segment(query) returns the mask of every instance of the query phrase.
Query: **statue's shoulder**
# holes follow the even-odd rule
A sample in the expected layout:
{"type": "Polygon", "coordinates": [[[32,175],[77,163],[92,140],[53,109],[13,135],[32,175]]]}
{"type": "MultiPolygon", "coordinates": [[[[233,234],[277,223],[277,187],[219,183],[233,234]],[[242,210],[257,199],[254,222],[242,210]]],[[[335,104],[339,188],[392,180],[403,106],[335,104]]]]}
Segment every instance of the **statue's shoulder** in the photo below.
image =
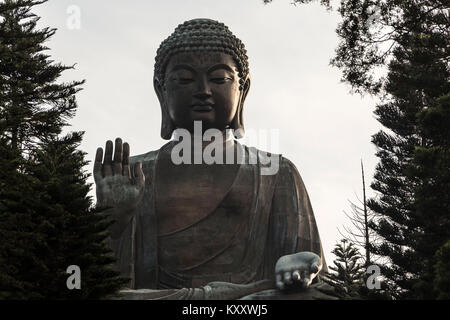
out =
{"type": "Polygon", "coordinates": [[[153,150],[143,154],[131,156],[130,159],[130,163],[142,162],[140,163],[145,164],[155,162],[157,158],[160,151],[165,148],[168,144],[168,143],[164,145],[159,149],[157,150],[153,150]]]}
{"type": "Polygon", "coordinates": [[[144,164],[145,163],[155,161],[156,158],[158,154],[159,150],[154,150],[143,154],[137,155],[130,157],[130,163],[133,163],[140,162],[144,164]]]}
{"type": "Polygon", "coordinates": [[[299,174],[298,170],[294,163],[292,161],[285,157],[281,155],[280,158],[280,171],[287,173],[294,174],[299,174]]]}
{"type": "Polygon", "coordinates": [[[279,173],[280,165],[282,157],[280,154],[273,153],[258,149],[255,147],[251,147],[244,145],[240,145],[245,149],[245,153],[244,163],[251,165],[256,165],[259,167],[261,175],[266,176],[272,176],[276,177],[279,173]]]}
{"type": "Polygon", "coordinates": [[[267,151],[261,150],[255,147],[250,147],[246,145],[242,144],[241,146],[246,150],[246,154],[250,159],[253,155],[258,157],[260,163],[265,164],[270,164],[274,162],[278,162],[280,168],[284,171],[298,171],[295,165],[292,161],[285,157],[281,154],[272,153],[267,151]]]}
{"type": "Polygon", "coordinates": [[[303,180],[301,175],[295,164],[290,160],[289,159],[284,157],[285,156],[281,156],[280,159],[280,165],[279,176],[280,176],[278,180],[281,181],[288,182],[286,181],[290,181],[291,185],[292,183],[298,187],[296,188],[300,188],[304,189],[305,188],[303,180]]]}

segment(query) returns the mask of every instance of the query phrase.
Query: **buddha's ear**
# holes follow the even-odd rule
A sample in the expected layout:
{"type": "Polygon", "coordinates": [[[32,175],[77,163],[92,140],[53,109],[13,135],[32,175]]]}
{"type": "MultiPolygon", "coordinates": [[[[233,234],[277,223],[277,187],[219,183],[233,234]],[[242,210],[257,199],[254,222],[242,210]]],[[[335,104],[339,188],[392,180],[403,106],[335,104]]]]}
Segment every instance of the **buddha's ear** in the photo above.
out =
{"type": "Polygon", "coordinates": [[[240,104],[243,106],[248,93],[250,89],[251,82],[250,77],[250,75],[249,74],[246,78],[242,87],[243,87],[241,95],[241,99],[240,104]]]}
{"type": "Polygon", "coordinates": [[[167,108],[165,94],[165,90],[158,79],[155,77],[153,82],[154,88],[160,104],[162,117],[161,120],[161,137],[166,140],[170,140],[173,132],[174,130],[174,126],[172,121],[170,118],[167,108]]]}
{"type": "Polygon", "coordinates": [[[155,77],[154,76],[153,83],[154,89],[159,101],[161,106],[164,104],[164,99],[165,101],[164,94],[164,90],[159,80],[155,77]]]}
{"type": "Polygon", "coordinates": [[[243,116],[243,112],[245,100],[249,91],[251,82],[250,80],[250,76],[248,75],[242,86],[239,102],[238,108],[237,110],[231,126],[234,131],[234,135],[237,139],[242,138],[244,137],[245,133],[243,116]]]}

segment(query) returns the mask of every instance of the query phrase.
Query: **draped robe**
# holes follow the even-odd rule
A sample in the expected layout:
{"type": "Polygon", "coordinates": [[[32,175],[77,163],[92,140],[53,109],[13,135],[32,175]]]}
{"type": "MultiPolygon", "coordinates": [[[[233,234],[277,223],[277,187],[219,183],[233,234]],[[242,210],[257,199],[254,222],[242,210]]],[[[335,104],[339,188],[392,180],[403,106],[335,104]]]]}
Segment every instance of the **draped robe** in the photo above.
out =
{"type": "Polygon", "coordinates": [[[247,160],[252,156],[257,160],[255,164],[245,161],[240,165],[233,182],[229,190],[206,218],[192,226],[170,236],[158,236],[158,225],[156,208],[158,163],[161,150],[171,142],[157,150],[130,158],[131,164],[140,161],[146,179],[144,196],[137,208],[136,213],[119,238],[109,240],[117,261],[118,268],[123,275],[130,278],[130,289],[150,289],[189,288],[203,286],[212,281],[219,281],[240,284],[249,284],[259,280],[268,279],[273,281],[276,262],[281,256],[303,251],[314,252],[320,256],[326,269],[322,247],[311,204],[303,181],[294,164],[280,155],[275,156],[279,164],[279,171],[272,175],[261,175],[264,166],[270,166],[270,160],[275,158],[254,148],[242,146],[247,160]],[[190,252],[203,243],[216,251],[205,257],[198,256],[199,265],[187,266],[176,266],[183,261],[176,258],[183,255],[183,249],[190,252]],[[233,195],[245,191],[247,202],[238,204],[233,199],[233,195]],[[240,216],[231,220],[226,218],[237,204],[240,216]],[[222,242],[216,248],[213,243],[207,244],[208,235],[211,243],[218,239],[222,242]]]}

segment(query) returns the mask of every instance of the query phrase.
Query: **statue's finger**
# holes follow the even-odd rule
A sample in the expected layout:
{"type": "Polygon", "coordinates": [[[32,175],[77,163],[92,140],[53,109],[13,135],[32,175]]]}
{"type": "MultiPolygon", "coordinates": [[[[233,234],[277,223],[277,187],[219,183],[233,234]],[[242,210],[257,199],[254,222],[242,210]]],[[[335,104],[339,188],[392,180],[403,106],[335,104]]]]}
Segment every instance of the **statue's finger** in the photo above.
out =
{"type": "Polygon", "coordinates": [[[101,181],[99,180],[102,179],[102,165],[103,153],[103,149],[99,147],[100,148],[97,148],[94,164],[93,173],[95,182],[101,181]]]}
{"type": "Polygon", "coordinates": [[[285,272],[284,275],[284,283],[287,284],[291,284],[292,282],[292,273],[290,272],[285,272]]]}
{"type": "Polygon", "coordinates": [[[122,155],[123,157],[122,141],[120,138],[116,138],[115,142],[115,146],[113,164],[113,171],[114,175],[122,175],[122,155]]]}
{"type": "Polygon", "coordinates": [[[280,281],[276,283],[278,289],[280,290],[284,290],[285,286],[284,282],[280,281]]]}
{"type": "Polygon", "coordinates": [[[319,263],[315,262],[316,263],[311,264],[310,270],[312,271],[310,272],[314,274],[317,273],[321,270],[321,265],[319,263]]]}
{"type": "Polygon", "coordinates": [[[105,149],[105,153],[103,165],[103,175],[104,177],[113,175],[112,174],[112,169],[111,164],[112,166],[112,160],[113,144],[111,140],[108,140],[106,143],[105,149]]]}
{"type": "Polygon", "coordinates": [[[129,144],[125,142],[123,145],[123,153],[122,170],[122,174],[126,177],[130,178],[131,177],[130,170],[130,166],[129,157],[130,151],[129,144]]]}
{"type": "Polygon", "coordinates": [[[281,274],[277,274],[276,277],[276,286],[281,290],[283,290],[285,285],[284,286],[284,282],[282,280],[282,276],[281,274]]]}
{"type": "Polygon", "coordinates": [[[303,287],[305,288],[309,286],[311,282],[311,274],[307,271],[301,272],[301,276],[300,274],[301,279],[300,281],[303,287]]]}
{"type": "Polygon", "coordinates": [[[282,275],[280,274],[276,274],[276,282],[282,281],[282,275]]]}
{"type": "Polygon", "coordinates": [[[134,166],[134,178],[136,185],[140,188],[144,186],[145,182],[145,177],[142,168],[142,164],[141,162],[137,162],[134,166]]]}
{"type": "Polygon", "coordinates": [[[302,280],[301,279],[300,272],[298,270],[294,270],[296,271],[292,272],[292,280],[297,282],[298,281],[302,280]]]}

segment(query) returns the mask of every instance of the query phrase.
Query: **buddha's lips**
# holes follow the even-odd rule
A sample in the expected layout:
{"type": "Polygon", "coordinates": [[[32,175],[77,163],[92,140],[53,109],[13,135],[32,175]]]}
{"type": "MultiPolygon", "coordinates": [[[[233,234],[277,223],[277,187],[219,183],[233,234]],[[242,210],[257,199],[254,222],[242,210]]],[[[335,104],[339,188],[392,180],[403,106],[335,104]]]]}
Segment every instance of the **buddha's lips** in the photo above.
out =
{"type": "Polygon", "coordinates": [[[200,112],[208,112],[212,110],[213,110],[213,108],[211,104],[200,105],[200,104],[198,105],[192,105],[191,108],[193,111],[200,112]]]}

